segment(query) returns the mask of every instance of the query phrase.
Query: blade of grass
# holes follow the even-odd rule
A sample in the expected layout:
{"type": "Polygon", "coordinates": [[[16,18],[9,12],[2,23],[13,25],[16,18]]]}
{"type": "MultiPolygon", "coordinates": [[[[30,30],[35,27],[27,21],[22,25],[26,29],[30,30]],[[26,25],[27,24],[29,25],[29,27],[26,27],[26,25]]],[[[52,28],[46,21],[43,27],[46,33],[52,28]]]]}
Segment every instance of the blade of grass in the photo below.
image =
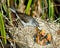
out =
{"type": "Polygon", "coordinates": [[[32,0],[29,0],[26,8],[25,13],[28,14],[29,13],[30,5],[31,7],[32,0]]]}
{"type": "Polygon", "coordinates": [[[48,16],[50,21],[53,21],[54,19],[54,9],[53,0],[51,1],[52,0],[48,0],[48,16]]]}
{"type": "Polygon", "coordinates": [[[7,0],[8,7],[10,7],[10,1],[12,0],[7,0]]]}
{"type": "Polygon", "coordinates": [[[7,11],[7,7],[5,3],[3,3],[3,7],[5,12],[7,11]]]}
{"type": "Polygon", "coordinates": [[[44,15],[44,9],[43,11],[44,7],[44,0],[41,0],[41,4],[43,12],[44,15]]]}
{"type": "Polygon", "coordinates": [[[12,22],[11,12],[9,8],[8,9],[8,14],[10,21],[10,23],[13,27],[13,22],[12,24],[13,20],[12,22]]]}
{"type": "Polygon", "coordinates": [[[46,14],[44,10],[44,7],[45,3],[44,5],[44,0],[39,1],[41,2],[42,10],[42,17],[40,18],[45,19],[46,18],[46,14]]]}
{"type": "Polygon", "coordinates": [[[1,12],[0,13],[0,24],[1,36],[5,38],[3,40],[2,38],[2,43],[5,44],[7,43],[6,38],[6,33],[4,25],[3,16],[1,12]]]}
{"type": "MultiPolygon", "coordinates": [[[[8,15],[10,20],[10,24],[13,26],[12,22],[14,21],[12,21],[11,12],[9,8],[7,10],[8,11],[8,15]]],[[[10,1],[12,0],[7,0],[8,6],[9,7],[10,7],[10,1]]]]}

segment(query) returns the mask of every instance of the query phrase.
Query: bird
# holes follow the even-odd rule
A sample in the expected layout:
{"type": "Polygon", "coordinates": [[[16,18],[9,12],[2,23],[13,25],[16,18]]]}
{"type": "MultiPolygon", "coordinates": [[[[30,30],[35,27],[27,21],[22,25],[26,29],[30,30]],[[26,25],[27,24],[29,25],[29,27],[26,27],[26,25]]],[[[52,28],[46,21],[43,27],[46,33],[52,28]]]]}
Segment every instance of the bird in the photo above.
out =
{"type": "Polygon", "coordinates": [[[23,13],[19,12],[14,8],[10,8],[10,9],[12,12],[12,14],[13,12],[20,21],[23,25],[24,26],[31,26],[38,27],[39,25],[39,24],[33,17],[23,13]]]}

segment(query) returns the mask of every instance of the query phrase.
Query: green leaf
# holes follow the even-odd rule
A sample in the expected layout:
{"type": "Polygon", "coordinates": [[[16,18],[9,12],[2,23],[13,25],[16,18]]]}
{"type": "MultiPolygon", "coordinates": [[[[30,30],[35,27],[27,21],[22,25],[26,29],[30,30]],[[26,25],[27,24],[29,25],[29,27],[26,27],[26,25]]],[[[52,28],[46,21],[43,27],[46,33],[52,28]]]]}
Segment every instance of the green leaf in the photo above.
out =
{"type": "Polygon", "coordinates": [[[1,36],[5,38],[2,38],[3,45],[4,44],[6,44],[7,43],[6,38],[6,33],[4,25],[3,16],[1,12],[0,13],[0,24],[1,36]]]}
{"type": "Polygon", "coordinates": [[[28,14],[32,1],[33,0],[29,0],[27,6],[26,10],[25,11],[26,14],[28,14]]]}
{"type": "Polygon", "coordinates": [[[48,1],[48,15],[50,20],[53,21],[54,19],[54,6],[53,1],[49,0],[48,1]]]}

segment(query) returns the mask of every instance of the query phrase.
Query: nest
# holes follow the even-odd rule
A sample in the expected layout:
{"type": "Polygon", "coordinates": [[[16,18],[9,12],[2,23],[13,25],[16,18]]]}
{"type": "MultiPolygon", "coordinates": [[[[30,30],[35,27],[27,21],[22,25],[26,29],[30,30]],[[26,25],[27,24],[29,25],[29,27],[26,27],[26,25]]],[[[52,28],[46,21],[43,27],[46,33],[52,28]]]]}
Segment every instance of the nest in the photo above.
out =
{"type": "Polygon", "coordinates": [[[60,36],[59,38],[60,34],[58,37],[57,31],[59,28],[59,24],[54,23],[50,23],[42,20],[40,18],[36,19],[39,24],[40,28],[39,26],[40,29],[38,30],[40,30],[44,29],[46,34],[49,33],[51,36],[51,40],[52,38],[51,43],[43,45],[44,43],[42,45],[38,43],[35,41],[34,40],[34,36],[38,31],[37,32],[36,27],[28,26],[23,27],[20,23],[18,23],[18,27],[7,27],[10,31],[13,37],[13,40],[15,40],[15,42],[19,47],[20,48],[49,48],[60,47],[60,40],[59,42],[60,38],[59,40],[60,36]],[[13,35],[12,33],[13,31],[13,35]]]}

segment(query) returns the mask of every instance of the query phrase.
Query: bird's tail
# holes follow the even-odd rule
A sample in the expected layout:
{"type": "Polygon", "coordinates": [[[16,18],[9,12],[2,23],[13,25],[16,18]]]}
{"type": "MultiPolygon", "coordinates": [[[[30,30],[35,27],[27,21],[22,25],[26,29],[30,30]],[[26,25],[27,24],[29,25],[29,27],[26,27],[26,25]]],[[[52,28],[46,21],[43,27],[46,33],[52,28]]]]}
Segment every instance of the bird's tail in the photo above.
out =
{"type": "Polygon", "coordinates": [[[11,11],[16,14],[16,10],[13,8],[9,8],[10,10],[11,11]]]}

